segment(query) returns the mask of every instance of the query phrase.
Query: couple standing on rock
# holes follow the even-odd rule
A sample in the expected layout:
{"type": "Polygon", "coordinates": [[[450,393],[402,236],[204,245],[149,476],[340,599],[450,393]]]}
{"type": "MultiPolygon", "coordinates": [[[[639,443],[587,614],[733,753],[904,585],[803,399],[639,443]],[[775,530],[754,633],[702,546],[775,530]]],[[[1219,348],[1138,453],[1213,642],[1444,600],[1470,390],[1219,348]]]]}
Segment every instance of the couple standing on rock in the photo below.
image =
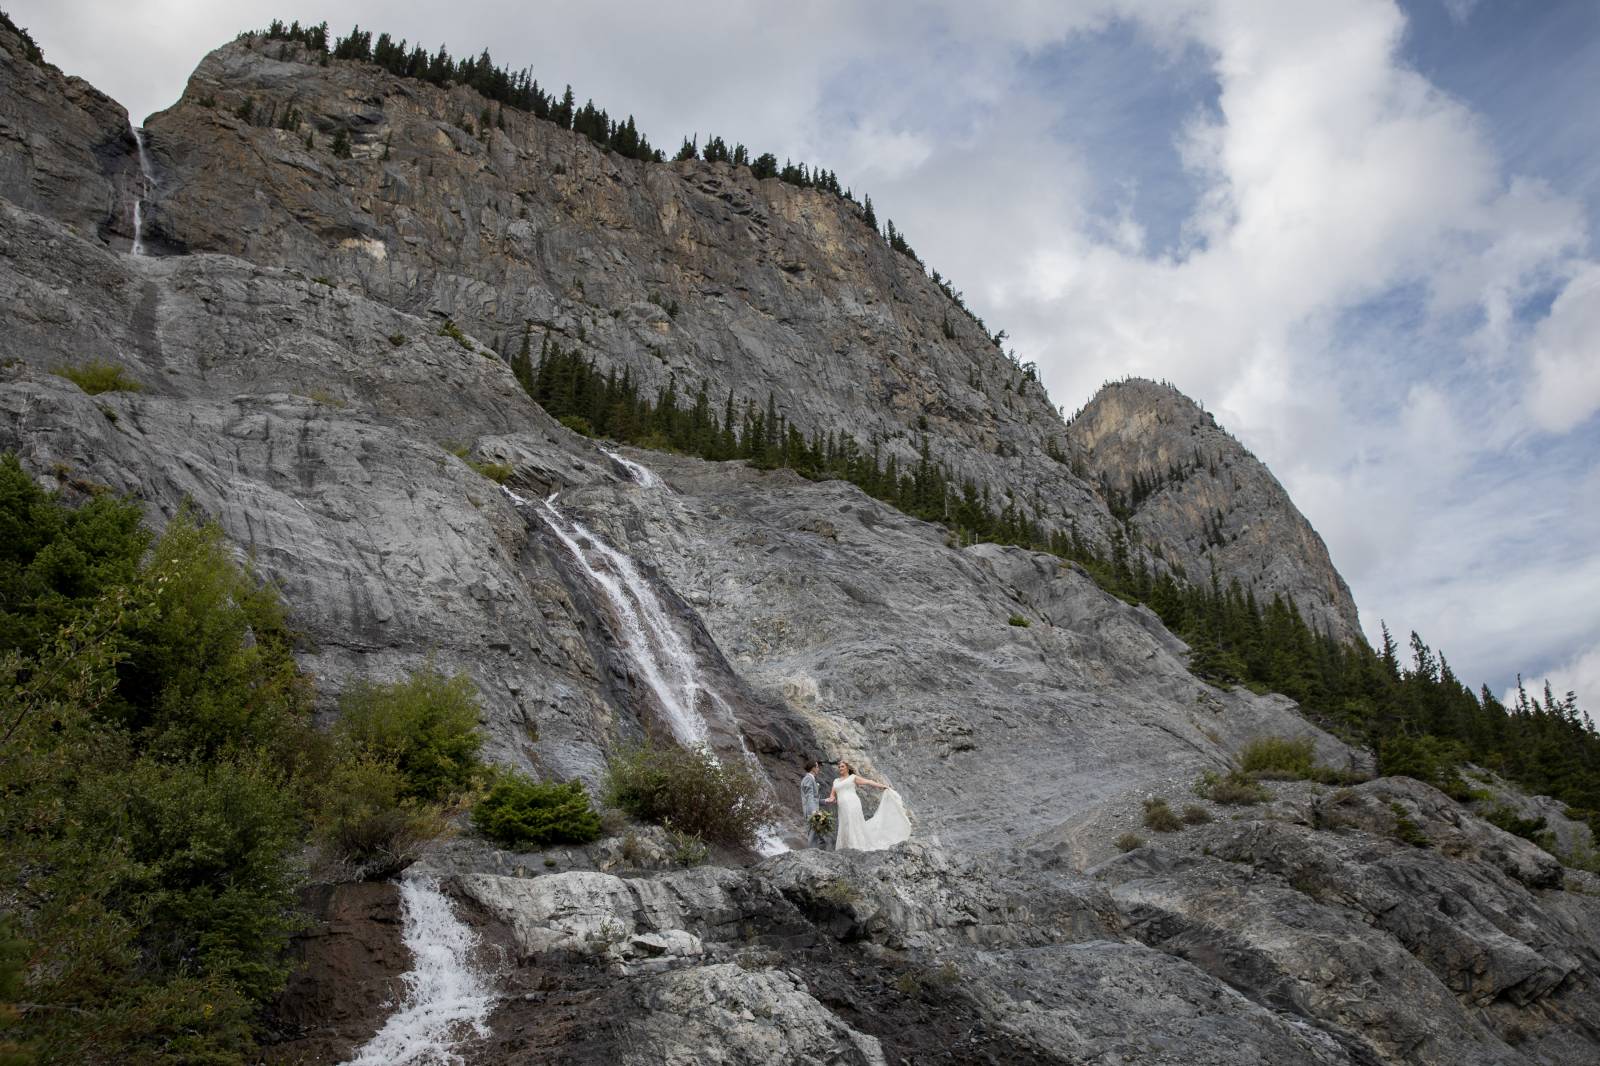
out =
{"type": "Polygon", "coordinates": [[[807,822],[808,842],[811,847],[857,850],[881,850],[908,839],[911,834],[911,826],[902,801],[897,791],[885,784],[856,775],[847,761],[839,760],[837,775],[826,798],[821,800],[817,759],[807,761],[801,782],[802,812],[807,822]],[[857,789],[859,785],[885,790],[878,809],[871,819],[865,819],[857,789]],[[835,841],[830,843],[819,829],[815,816],[821,813],[823,805],[834,805],[836,809],[837,832],[835,841]]]}

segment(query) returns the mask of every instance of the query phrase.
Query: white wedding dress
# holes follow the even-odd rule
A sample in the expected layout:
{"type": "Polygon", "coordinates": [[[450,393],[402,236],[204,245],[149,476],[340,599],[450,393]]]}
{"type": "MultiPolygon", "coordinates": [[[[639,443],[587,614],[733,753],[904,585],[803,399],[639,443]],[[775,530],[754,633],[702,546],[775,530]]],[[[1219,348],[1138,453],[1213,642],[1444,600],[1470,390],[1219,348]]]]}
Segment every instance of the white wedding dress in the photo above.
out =
{"type": "Polygon", "coordinates": [[[836,778],[833,783],[836,806],[837,830],[836,849],[881,850],[908,839],[911,834],[911,824],[898,791],[890,788],[884,792],[877,811],[871,819],[864,818],[855,775],[844,778],[836,778]]]}

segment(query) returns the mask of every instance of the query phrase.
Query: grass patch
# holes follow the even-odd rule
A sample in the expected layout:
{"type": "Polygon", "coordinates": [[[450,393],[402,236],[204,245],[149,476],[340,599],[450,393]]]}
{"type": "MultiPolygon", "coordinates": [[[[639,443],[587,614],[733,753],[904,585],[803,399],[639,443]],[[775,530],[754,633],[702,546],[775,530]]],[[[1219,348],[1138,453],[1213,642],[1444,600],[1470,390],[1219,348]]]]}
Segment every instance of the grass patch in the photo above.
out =
{"type": "Polygon", "coordinates": [[[1187,805],[1181,815],[1182,821],[1189,826],[1210,823],[1214,818],[1207,809],[1198,805],[1187,805]]]}
{"type": "Polygon", "coordinates": [[[459,346],[470,351],[474,349],[472,342],[452,320],[447,318],[438,331],[438,335],[453,339],[459,346]]]}
{"type": "Polygon", "coordinates": [[[1173,832],[1183,829],[1184,823],[1170,807],[1166,799],[1159,797],[1144,800],[1143,824],[1146,828],[1159,832],[1173,832]]]}
{"type": "Polygon", "coordinates": [[[601,833],[601,819],[592,807],[581,782],[542,783],[520,773],[507,773],[500,776],[488,793],[474,805],[471,817],[472,825],[479,833],[503,847],[522,848],[564,843],[583,844],[597,839],[601,833]]]}
{"type": "Polygon", "coordinates": [[[510,477],[514,471],[513,465],[495,462],[481,462],[468,459],[466,464],[480,475],[498,484],[504,484],[510,477]]]}
{"type": "Polygon", "coordinates": [[[705,842],[754,848],[759,829],[774,816],[759,779],[743,761],[720,761],[708,747],[688,750],[674,746],[647,744],[619,752],[608,765],[605,783],[605,802],[640,819],[698,837],[705,842]]]}
{"type": "Polygon", "coordinates": [[[58,367],[53,373],[72,382],[88,395],[96,395],[107,392],[138,392],[143,390],[143,385],[127,375],[122,367],[109,361],[94,359],[78,365],[58,367]]]}
{"type": "Polygon", "coordinates": [[[1225,775],[1220,775],[1213,771],[1206,771],[1195,784],[1194,791],[1199,796],[1220,804],[1237,806],[1254,805],[1270,799],[1270,793],[1257,781],[1240,771],[1234,770],[1225,775]]]}
{"type": "Polygon", "coordinates": [[[1315,768],[1312,738],[1267,737],[1252,741],[1239,755],[1239,767],[1242,772],[1256,775],[1258,778],[1290,780],[1311,778],[1315,768]]]}
{"type": "Polygon", "coordinates": [[[1008,620],[1008,624],[1014,627],[1018,627],[1025,628],[1031,625],[1030,620],[1019,614],[1011,614],[1008,620]]]}
{"type": "Polygon", "coordinates": [[[1130,831],[1120,835],[1115,842],[1115,846],[1122,852],[1129,852],[1145,845],[1144,839],[1130,831]]]}
{"type": "Polygon", "coordinates": [[[388,339],[389,343],[394,347],[398,348],[403,346],[407,341],[407,336],[401,332],[389,335],[388,339]]]}
{"type": "Polygon", "coordinates": [[[559,420],[560,424],[571,431],[586,437],[595,437],[595,431],[588,419],[578,415],[564,415],[559,420]]]}

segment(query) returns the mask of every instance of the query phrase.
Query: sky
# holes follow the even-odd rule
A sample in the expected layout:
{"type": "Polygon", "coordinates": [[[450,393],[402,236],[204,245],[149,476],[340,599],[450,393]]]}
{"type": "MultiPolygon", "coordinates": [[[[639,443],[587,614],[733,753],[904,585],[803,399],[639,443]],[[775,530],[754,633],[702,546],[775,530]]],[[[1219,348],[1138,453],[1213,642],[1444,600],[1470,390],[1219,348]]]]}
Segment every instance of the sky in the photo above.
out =
{"type": "Polygon", "coordinates": [[[1590,0],[1198,0],[861,0],[530,3],[526,0],[304,2],[300,0],[0,0],[57,66],[86,78],[142,116],[170,104],[205,51],[275,17],[381,30],[457,54],[482,50],[637,122],[665,150],[693,131],[830,168],[899,227],[926,262],[950,278],[991,328],[1002,328],[1069,414],[1108,380],[1131,374],[1168,380],[1199,401],[1272,469],[1319,532],[1354,592],[1368,634],[1420,632],[1464,680],[1505,694],[1519,673],[1600,714],[1600,154],[1600,5],[1590,0]]]}

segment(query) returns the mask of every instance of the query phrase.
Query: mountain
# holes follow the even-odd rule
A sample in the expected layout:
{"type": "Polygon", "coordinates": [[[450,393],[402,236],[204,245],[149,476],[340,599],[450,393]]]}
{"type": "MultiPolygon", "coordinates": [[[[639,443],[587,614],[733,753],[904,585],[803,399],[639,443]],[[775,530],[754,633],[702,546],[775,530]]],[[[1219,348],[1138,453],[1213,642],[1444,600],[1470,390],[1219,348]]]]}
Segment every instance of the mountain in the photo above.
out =
{"type": "MultiPolygon", "coordinates": [[[[1107,591],[1092,566],[913,515],[854,484],[727,458],[601,445],[537,405],[511,369],[520,349],[578,351],[598,375],[625,374],[646,395],[725,403],[910,471],[932,469],[1110,557],[1119,543],[1152,570],[1291,599],[1308,623],[1338,639],[1360,635],[1356,609],[1322,543],[1269,472],[1181,393],[1145,381],[1109,385],[1071,421],[917,263],[884,243],[853,201],[718,162],[629,160],[531,115],[291,42],[246,35],[205,57],[180,101],[134,137],[119,106],[27,56],[16,34],[0,28],[0,298],[9,313],[0,378],[0,447],[68,499],[131,493],[159,526],[189,500],[281,594],[324,718],[354,681],[397,679],[426,664],[472,679],[489,757],[547,778],[599,784],[607,759],[641,738],[708,742],[722,761],[754,758],[787,808],[805,755],[846,757],[897,785],[914,814],[918,839],[887,854],[724,855],[684,870],[662,830],[629,825],[593,845],[514,853],[466,833],[431,850],[400,885],[323,885],[307,895],[322,924],[296,943],[297,974],[268,1016],[272,1060],[339,1062],[372,1037],[456,1043],[469,1061],[772,1062],[813,1055],[840,1062],[1529,1063],[1592,1062],[1600,1039],[1600,883],[1418,780],[1372,775],[1373,754],[1311,722],[1289,698],[1207,683],[1157,612],[1107,591]],[[1304,742],[1325,779],[1268,782],[1266,803],[1231,806],[1193,791],[1264,739],[1304,742]],[[430,978],[483,1028],[440,1033],[387,1004],[403,971],[430,978]],[[1198,811],[1192,826],[1121,846],[1157,797],[1198,811]],[[107,360],[141,387],[89,393],[57,372],[107,360]]],[[[1552,801],[1540,809],[1575,840],[1591,840],[1575,813],[1552,801]]]]}

